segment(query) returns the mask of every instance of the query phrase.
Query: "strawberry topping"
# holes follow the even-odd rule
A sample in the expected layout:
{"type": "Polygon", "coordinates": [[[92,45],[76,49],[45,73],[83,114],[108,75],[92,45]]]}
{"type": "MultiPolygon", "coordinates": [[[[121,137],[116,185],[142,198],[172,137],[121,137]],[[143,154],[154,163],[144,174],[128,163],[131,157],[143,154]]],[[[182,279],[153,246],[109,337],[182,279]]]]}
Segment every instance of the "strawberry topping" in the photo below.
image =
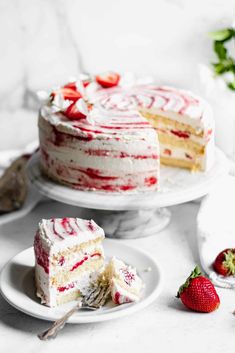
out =
{"type": "Polygon", "coordinates": [[[77,120],[86,118],[86,115],[84,114],[80,111],[78,109],[75,103],[71,104],[63,113],[69,120],[77,120]]]}
{"type": "Polygon", "coordinates": [[[98,84],[99,84],[104,88],[108,88],[113,87],[118,85],[120,79],[120,75],[118,73],[112,72],[107,72],[103,74],[101,74],[96,76],[96,80],[98,84]]]}
{"type": "Polygon", "coordinates": [[[54,99],[57,93],[58,94],[62,94],[64,100],[70,100],[74,102],[75,102],[82,97],[80,93],[74,89],[70,87],[63,87],[51,93],[52,100],[53,99],[54,99]]]}

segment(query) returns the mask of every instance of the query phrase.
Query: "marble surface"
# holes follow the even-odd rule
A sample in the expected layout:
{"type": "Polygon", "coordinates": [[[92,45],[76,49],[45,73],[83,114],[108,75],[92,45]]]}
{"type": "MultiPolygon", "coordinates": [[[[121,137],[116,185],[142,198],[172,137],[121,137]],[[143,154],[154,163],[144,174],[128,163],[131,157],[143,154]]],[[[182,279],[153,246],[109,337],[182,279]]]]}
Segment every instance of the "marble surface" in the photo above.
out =
{"type": "MultiPolygon", "coordinates": [[[[207,353],[210,349],[217,353],[224,351],[228,353],[233,352],[234,348],[232,344],[234,336],[235,319],[231,312],[235,309],[234,291],[218,288],[222,306],[215,312],[210,314],[201,314],[190,312],[184,308],[175,296],[179,286],[185,279],[199,259],[196,243],[196,218],[199,206],[195,202],[170,208],[173,216],[169,226],[163,231],[155,236],[134,240],[117,240],[140,248],[152,254],[163,268],[165,280],[164,288],[160,296],[152,305],[140,312],[128,317],[114,321],[99,324],[67,325],[55,340],[48,342],[40,342],[35,335],[47,327],[47,323],[30,317],[17,311],[9,305],[0,296],[0,330],[1,352],[5,353],[22,352],[26,353],[51,352],[63,353],[67,351],[74,352],[81,351],[89,353],[96,351],[98,346],[104,353],[112,352],[117,353],[122,352],[151,353],[156,349],[160,352],[188,352],[190,347],[190,353],[207,353]]],[[[86,210],[80,211],[76,208],[60,204],[55,202],[41,204],[25,218],[0,227],[0,249],[7,249],[7,251],[1,251],[0,268],[9,259],[20,251],[32,245],[36,225],[40,218],[67,215],[73,216],[86,215],[86,210]]]]}

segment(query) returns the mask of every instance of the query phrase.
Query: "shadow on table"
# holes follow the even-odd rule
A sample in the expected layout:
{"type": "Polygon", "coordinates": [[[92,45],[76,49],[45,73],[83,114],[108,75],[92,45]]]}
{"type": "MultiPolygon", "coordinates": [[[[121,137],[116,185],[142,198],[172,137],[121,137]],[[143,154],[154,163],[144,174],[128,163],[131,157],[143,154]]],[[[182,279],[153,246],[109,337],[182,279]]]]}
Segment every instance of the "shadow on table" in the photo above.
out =
{"type": "MultiPolygon", "coordinates": [[[[41,320],[30,316],[23,313],[19,311],[13,307],[0,295],[0,322],[9,327],[15,330],[21,331],[27,333],[31,333],[36,336],[37,334],[42,332],[48,328],[49,328],[52,322],[41,320]]],[[[94,330],[94,327],[97,326],[107,325],[107,323],[102,323],[86,324],[67,324],[59,334],[60,338],[67,334],[73,335],[76,331],[76,335],[83,334],[90,330],[94,330]]]]}

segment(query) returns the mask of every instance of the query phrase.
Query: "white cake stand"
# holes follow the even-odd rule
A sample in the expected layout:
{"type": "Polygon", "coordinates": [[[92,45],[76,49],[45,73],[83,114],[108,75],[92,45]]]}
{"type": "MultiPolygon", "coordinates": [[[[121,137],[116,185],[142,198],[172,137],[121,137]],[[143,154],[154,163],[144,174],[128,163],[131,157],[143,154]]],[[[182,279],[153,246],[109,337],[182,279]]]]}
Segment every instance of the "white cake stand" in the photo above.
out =
{"type": "Polygon", "coordinates": [[[161,190],[156,192],[150,192],[131,194],[117,194],[93,191],[79,191],[56,183],[50,180],[42,174],[39,161],[39,153],[35,154],[30,160],[28,166],[28,172],[29,178],[34,187],[43,195],[66,204],[77,206],[89,209],[88,213],[100,226],[104,228],[106,235],[113,238],[134,238],[143,237],[155,234],[164,228],[169,223],[171,214],[165,207],[179,204],[197,199],[207,194],[217,181],[227,173],[229,169],[229,164],[224,154],[217,147],[215,162],[211,170],[205,173],[200,172],[194,173],[184,169],[167,167],[161,167],[161,190]]]}

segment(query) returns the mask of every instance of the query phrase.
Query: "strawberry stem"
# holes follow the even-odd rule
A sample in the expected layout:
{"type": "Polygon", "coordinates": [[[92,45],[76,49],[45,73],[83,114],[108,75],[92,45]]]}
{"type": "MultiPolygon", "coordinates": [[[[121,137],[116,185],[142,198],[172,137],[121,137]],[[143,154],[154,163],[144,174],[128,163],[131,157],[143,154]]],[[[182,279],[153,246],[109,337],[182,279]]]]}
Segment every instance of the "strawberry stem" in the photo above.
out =
{"type": "Polygon", "coordinates": [[[188,277],[183,285],[181,285],[179,289],[176,297],[179,298],[181,294],[185,289],[189,287],[191,280],[198,277],[202,275],[202,273],[200,268],[197,264],[196,267],[194,269],[191,273],[189,277],[188,277]]]}
{"type": "Polygon", "coordinates": [[[229,275],[235,275],[235,253],[234,249],[230,249],[232,250],[227,251],[227,254],[225,251],[224,255],[225,259],[223,262],[223,265],[228,269],[229,273],[229,275]]]}

